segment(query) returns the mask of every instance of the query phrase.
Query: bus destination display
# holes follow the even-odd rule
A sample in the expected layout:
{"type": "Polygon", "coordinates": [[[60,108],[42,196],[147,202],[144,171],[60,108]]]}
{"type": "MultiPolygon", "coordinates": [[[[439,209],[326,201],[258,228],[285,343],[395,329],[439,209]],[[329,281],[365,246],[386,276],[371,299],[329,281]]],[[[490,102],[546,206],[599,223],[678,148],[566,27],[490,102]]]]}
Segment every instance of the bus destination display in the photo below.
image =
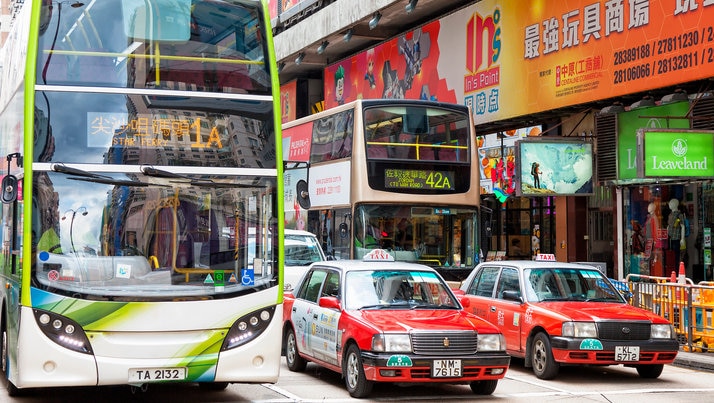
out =
{"type": "Polygon", "coordinates": [[[390,189],[419,189],[454,190],[454,172],[450,171],[440,171],[421,169],[409,169],[389,168],[385,170],[385,188],[390,189]]]}

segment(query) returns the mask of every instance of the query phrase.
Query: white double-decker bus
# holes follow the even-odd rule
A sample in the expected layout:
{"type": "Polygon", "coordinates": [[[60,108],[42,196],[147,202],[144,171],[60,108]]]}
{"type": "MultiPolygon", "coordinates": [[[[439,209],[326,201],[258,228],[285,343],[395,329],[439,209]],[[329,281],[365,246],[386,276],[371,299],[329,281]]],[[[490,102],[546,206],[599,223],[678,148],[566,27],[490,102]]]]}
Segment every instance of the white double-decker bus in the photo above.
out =
{"type": "Polygon", "coordinates": [[[267,4],[256,0],[114,0],[54,1],[25,1],[2,51],[2,77],[0,81],[0,153],[2,166],[0,274],[5,285],[1,290],[2,371],[11,395],[25,388],[122,384],[140,387],[153,382],[193,382],[210,389],[222,389],[231,382],[276,382],[279,370],[282,310],[282,197],[282,178],[277,74],[267,4]]]}

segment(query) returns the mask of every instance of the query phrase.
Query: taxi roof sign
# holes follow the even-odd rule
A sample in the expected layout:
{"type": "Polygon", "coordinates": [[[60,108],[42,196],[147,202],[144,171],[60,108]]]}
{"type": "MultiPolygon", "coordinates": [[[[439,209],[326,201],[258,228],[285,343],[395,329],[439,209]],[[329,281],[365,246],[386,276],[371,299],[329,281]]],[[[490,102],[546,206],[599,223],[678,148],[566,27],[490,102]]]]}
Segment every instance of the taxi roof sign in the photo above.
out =
{"type": "Polygon", "coordinates": [[[556,261],[555,255],[553,254],[544,254],[540,253],[536,255],[536,261],[556,261]]]}
{"type": "Polygon", "coordinates": [[[385,250],[381,249],[374,249],[365,255],[362,260],[365,261],[395,261],[394,257],[385,250]]]}

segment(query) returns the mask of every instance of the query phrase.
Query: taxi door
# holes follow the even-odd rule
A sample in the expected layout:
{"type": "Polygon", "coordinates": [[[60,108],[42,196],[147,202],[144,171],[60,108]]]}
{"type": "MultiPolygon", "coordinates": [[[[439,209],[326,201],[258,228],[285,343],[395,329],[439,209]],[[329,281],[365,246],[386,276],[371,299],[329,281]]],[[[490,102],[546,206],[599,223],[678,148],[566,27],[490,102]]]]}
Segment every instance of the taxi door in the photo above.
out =
{"type": "MultiPolygon", "coordinates": [[[[314,333],[311,339],[311,347],[313,356],[317,359],[335,365],[339,365],[337,361],[337,329],[340,316],[340,310],[330,308],[322,307],[318,305],[313,312],[314,333]]],[[[340,293],[340,282],[339,273],[335,271],[329,271],[321,289],[320,297],[335,297],[341,300],[340,293]]]]}
{"type": "Polygon", "coordinates": [[[513,297],[520,296],[523,298],[518,270],[514,268],[502,267],[495,290],[495,294],[492,299],[488,317],[490,322],[496,324],[504,335],[507,346],[507,350],[514,351],[523,351],[524,342],[522,332],[525,304],[513,300],[513,297]],[[503,298],[505,292],[507,297],[503,298]]]}
{"type": "Polygon", "coordinates": [[[327,271],[315,269],[311,271],[307,276],[307,281],[303,282],[299,290],[295,296],[295,300],[292,309],[291,316],[295,329],[297,346],[299,351],[307,356],[314,357],[314,351],[315,339],[317,335],[317,322],[320,316],[319,311],[318,300],[323,283],[327,275],[327,271]]]}

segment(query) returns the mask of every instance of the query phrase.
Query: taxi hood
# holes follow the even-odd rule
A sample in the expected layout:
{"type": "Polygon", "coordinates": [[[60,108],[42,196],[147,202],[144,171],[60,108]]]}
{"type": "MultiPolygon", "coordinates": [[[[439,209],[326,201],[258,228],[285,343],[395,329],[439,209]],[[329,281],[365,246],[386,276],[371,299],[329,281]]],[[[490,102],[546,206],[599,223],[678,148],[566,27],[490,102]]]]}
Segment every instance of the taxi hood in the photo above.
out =
{"type": "Polygon", "coordinates": [[[593,321],[604,320],[627,321],[638,321],[649,320],[655,322],[665,323],[667,321],[648,311],[622,303],[598,302],[577,302],[571,301],[565,302],[556,301],[539,303],[536,305],[540,308],[574,321],[593,321]]]}
{"type": "Polygon", "coordinates": [[[500,333],[496,327],[476,316],[459,309],[439,309],[435,310],[425,309],[379,309],[375,310],[366,310],[356,311],[352,313],[382,332],[438,331],[447,330],[451,331],[464,330],[473,330],[485,333],[500,333]]]}

